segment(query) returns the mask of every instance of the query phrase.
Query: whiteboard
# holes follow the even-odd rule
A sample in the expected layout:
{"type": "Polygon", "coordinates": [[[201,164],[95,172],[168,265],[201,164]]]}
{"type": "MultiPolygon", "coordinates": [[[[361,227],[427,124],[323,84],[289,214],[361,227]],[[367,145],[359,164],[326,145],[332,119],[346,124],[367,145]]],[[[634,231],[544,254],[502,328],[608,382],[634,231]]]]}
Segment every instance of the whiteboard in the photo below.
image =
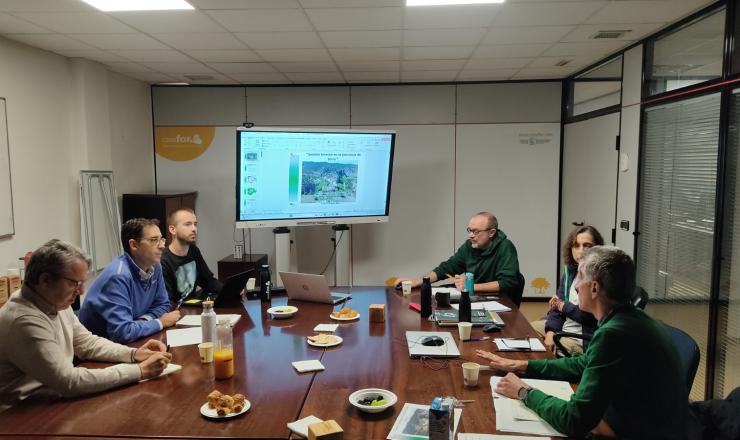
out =
{"type": "Polygon", "coordinates": [[[15,234],[14,228],[12,194],[9,153],[9,144],[8,127],[6,109],[6,102],[5,98],[0,98],[0,237],[6,237],[15,234]]]}

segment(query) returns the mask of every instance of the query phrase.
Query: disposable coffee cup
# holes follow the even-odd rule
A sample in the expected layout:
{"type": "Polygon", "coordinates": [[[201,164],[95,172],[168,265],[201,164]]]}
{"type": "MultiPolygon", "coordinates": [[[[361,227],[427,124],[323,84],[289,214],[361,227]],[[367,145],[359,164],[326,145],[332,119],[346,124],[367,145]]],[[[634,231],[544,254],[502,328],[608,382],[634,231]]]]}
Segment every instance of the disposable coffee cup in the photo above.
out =
{"type": "Polygon", "coordinates": [[[435,294],[435,298],[437,305],[438,308],[443,308],[450,307],[450,295],[449,291],[439,291],[435,294]]]}
{"type": "Polygon", "coordinates": [[[412,281],[408,280],[404,281],[403,280],[401,284],[402,286],[402,291],[404,295],[407,295],[411,293],[412,287],[412,281]]]}
{"type": "Polygon", "coordinates": [[[470,362],[466,362],[462,364],[464,384],[465,386],[472,387],[477,386],[480,368],[480,366],[478,363],[470,362]]]}
{"type": "Polygon", "coordinates": [[[472,323],[468,322],[459,322],[458,325],[459,336],[461,340],[466,340],[470,339],[471,335],[472,327],[472,323]]]}
{"type": "Polygon", "coordinates": [[[214,356],[214,346],[213,342],[205,342],[198,344],[199,354],[200,352],[200,358],[202,363],[209,363],[213,362],[214,356]]]}

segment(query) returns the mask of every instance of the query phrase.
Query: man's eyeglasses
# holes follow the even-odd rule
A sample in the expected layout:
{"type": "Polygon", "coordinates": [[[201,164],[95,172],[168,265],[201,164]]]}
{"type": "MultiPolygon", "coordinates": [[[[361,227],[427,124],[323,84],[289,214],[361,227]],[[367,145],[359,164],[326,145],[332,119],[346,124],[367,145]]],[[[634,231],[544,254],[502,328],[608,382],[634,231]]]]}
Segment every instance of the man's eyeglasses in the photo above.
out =
{"type": "Polygon", "coordinates": [[[160,237],[153,237],[143,238],[139,241],[146,241],[153,245],[157,245],[160,243],[164,243],[166,239],[162,236],[158,236],[160,237]]]}
{"type": "Polygon", "coordinates": [[[75,284],[75,290],[81,289],[85,282],[85,280],[78,280],[66,277],[67,276],[60,275],[60,277],[75,284]]]}
{"type": "Polygon", "coordinates": [[[481,229],[483,230],[476,229],[466,228],[467,233],[470,234],[477,235],[482,232],[489,231],[493,230],[493,228],[481,229]]]}

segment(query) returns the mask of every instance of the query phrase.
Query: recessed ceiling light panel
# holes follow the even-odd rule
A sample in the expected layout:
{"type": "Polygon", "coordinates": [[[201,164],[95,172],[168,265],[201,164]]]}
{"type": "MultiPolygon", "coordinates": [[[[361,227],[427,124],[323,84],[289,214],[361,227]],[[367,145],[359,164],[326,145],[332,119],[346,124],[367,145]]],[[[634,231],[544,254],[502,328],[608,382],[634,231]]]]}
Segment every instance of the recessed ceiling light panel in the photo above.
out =
{"type": "Polygon", "coordinates": [[[491,4],[504,3],[505,0],[406,0],[406,6],[426,6],[449,5],[455,5],[478,4],[491,4]]]}
{"type": "Polygon", "coordinates": [[[191,10],[195,8],[184,0],[82,0],[99,10],[108,12],[113,11],[143,11],[166,10],[191,10]]]}

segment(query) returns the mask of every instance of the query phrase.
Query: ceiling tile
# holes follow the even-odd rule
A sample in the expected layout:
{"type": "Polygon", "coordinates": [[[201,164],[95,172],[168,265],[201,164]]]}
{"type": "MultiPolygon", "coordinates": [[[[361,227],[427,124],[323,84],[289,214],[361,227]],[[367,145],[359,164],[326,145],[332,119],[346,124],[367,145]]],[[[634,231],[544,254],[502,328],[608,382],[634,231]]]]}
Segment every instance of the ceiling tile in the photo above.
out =
{"type": "Polygon", "coordinates": [[[496,58],[492,59],[472,59],[465,65],[465,69],[476,70],[491,70],[509,68],[514,68],[518,69],[526,66],[531,63],[534,58],[496,58]]]}
{"type": "Polygon", "coordinates": [[[395,82],[400,82],[400,72],[370,72],[344,72],[344,76],[348,82],[361,83],[395,82]]]}
{"type": "Polygon", "coordinates": [[[42,49],[54,51],[61,50],[93,50],[95,48],[73,39],[59,34],[10,34],[5,37],[42,49]]]}
{"type": "Polygon", "coordinates": [[[156,11],[134,12],[113,12],[111,15],[141,31],[152,34],[157,33],[180,33],[184,32],[197,33],[222,32],[225,30],[215,22],[209,16],[202,12],[196,10],[192,11],[156,11]]]}
{"type": "Polygon", "coordinates": [[[491,45],[479,46],[475,51],[473,55],[474,58],[497,58],[520,57],[533,57],[539,55],[550,47],[550,44],[514,44],[510,45],[491,45]]]}
{"type": "Polygon", "coordinates": [[[398,47],[401,43],[401,30],[387,30],[385,31],[343,31],[321,32],[319,33],[327,48],[342,48],[365,47],[398,47]]]}
{"type": "Polygon", "coordinates": [[[469,57],[473,51],[474,46],[453,46],[449,47],[405,47],[402,51],[402,56],[404,60],[427,59],[464,59],[469,57]]]}
{"type": "Polygon", "coordinates": [[[390,60],[400,60],[401,51],[400,48],[354,48],[352,49],[329,49],[329,51],[335,60],[352,61],[390,60]]]}
{"type": "Polygon", "coordinates": [[[538,57],[526,67],[541,68],[560,67],[555,65],[562,61],[570,61],[564,66],[559,68],[581,68],[586,66],[596,60],[594,57],[582,56],[568,57],[538,57]]]}
{"type": "Polygon", "coordinates": [[[504,80],[508,79],[513,75],[517,73],[520,69],[516,68],[512,68],[508,69],[501,69],[479,70],[464,70],[459,73],[457,77],[457,81],[485,81],[504,80]]]}
{"type": "Polygon", "coordinates": [[[489,26],[501,9],[501,5],[465,5],[464,7],[454,6],[416,7],[406,8],[403,26],[405,29],[479,28],[489,26]]]}
{"type": "Polygon", "coordinates": [[[144,62],[142,64],[152,69],[160,72],[174,75],[179,74],[210,74],[215,72],[203,64],[191,62],[189,63],[181,63],[177,62],[173,63],[167,62],[144,62]]]}
{"type": "Polygon", "coordinates": [[[344,8],[367,7],[403,6],[405,4],[405,0],[298,0],[304,8],[344,8]]]}
{"type": "Polygon", "coordinates": [[[507,3],[502,6],[502,10],[494,22],[494,26],[535,26],[540,25],[551,26],[556,25],[579,24],[583,22],[600,9],[607,5],[607,1],[566,2],[554,1],[540,3],[507,3]]]}
{"type": "Polygon", "coordinates": [[[304,62],[327,61],[331,59],[328,52],[324,49],[278,49],[274,50],[259,50],[255,51],[267,61],[272,62],[304,62]]]}
{"type": "Polygon", "coordinates": [[[277,72],[273,73],[243,73],[231,74],[228,76],[242,83],[247,83],[245,84],[254,83],[284,83],[288,81],[286,76],[280,73],[277,72]]]}
{"type": "Polygon", "coordinates": [[[82,12],[87,11],[93,12],[98,10],[97,9],[81,1],[57,0],[0,0],[0,11],[27,12],[73,12],[78,11],[82,12]]]}
{"type": "Polygon", "coordinates": [[[35,12],[31,13],[17,13],[13,15],[22,18],[40,26],[62,33],[135,33],[136,30],[124,24],[105,14],[98,12],[68,12],[50,13],[35,12]]]}
{"type": "Polygon", "coordinates": [[[230,33],[199,33],[195,34],[185,33],[172,33],[170,34],[152,34],[153,37],[179,50],[233,50],[246,49],[245,45],[230,33]]]}
{"type": "Polygon", "coordinates": [[[438,81],[453,81],[456,77],[459,71],[455,70],[450,71],[417,71],[401,72],[401,82],[415,82],[438,81]]]}
{"type": "Polygon", "coordinates": [[[187,56],[175,50],[116,50],[112,52],[131,61],[140,62],[193,62],[193,60],[187,56]]]}
{"type": "Polygon", "coordinates": [[[279,71],[284,73],[288,72],[292,73],[309,72],[336,72],[337,68],[335,64],[330,62],[325,63],[305,62],[307,63],[287,62],[285,63],[273,63],[272,65],[279,71]]]}
{"type": "Polygon", "coordinates": [[[215,62],[207,64],[212,68],[227,75],[239,73],[263,73],[276,72],[276,69],[267,63],[253,62],[237,62],[229,63],[215,62]]]}
{"type": "Polygon", "coordinates": [[[108,50],[158,50],[169,49],[167,46],[144,34],[69,34],[69,36],[101,49],[108,50]]]}
{"type": "Polygon", "coordinates": [[[287,73],[286,76],[294,82],[299,83],[322,83],[326,82],[333,83],[344,83],[345,81],[341,74],[338,72],[320,72],[316,73],[287,73]]]}
{"type": "MultiPolygon", "coordinates": [[[[207,79],[198,79],[188,78],[189,74],[168,74],[174,77],[177,81],[187,82],[191,84],[220,84],[228,81],[229,77],[213,72],[207,73],[211,78],[207,79]]],[[[193,75],[204,75],[203,73],[197,73],[193,75]]]]}
{"type": "Polygon", "coordinates": [[[400,61],[341,61],[336,63],[343,72],[351,72],[355,71],[360,72],[393,71],[400,71],[400,61]]]}
{"type": "Polygon", "coordinates": [[[40,27],[21,19],[5,13],[0,13],[0,33],[5,34],[14,33],[18,34],[25,33],[49,33],[50,30],[40,27]]]}
{"type": "Polygon", "coordinates": [[[86,59],[104,63],[125,61],[125,59],[106,51],[92,49],[94,50],[58,50],[54,52],[69,58],[84,58],[86,59]]]}
{"type": "Polygon", "coordinates": [[[291,49],[314,48],[322,48],[324,47],[317,33],[315,32],[253,32],[251,33],[236,33],[235,36],[251,48],[256,49],[291,49]]]}
{"type": "Polygon", "coordinates": [[[347,8],[325,9],[307,9],[305,12],[318,31],[338,31],[347,30],[351,31],[360,30],[389,30],[400,29],[401,25],[401,8],[395,7],[387,7],[383,8],[347,8]]]}
{"type": "Polygon", "coordinates": [[[401,61],[401,70],[404,71],[449,70],[459,70],[465,65],[465,60],[419,60],[415,61],[401,61]]]}
{"type": "Polygon", "coordinates": [[[534,26],[512,27],[497,27],[490,28],[487,34],[480,43],[486,45],[503,44],[549,43],[558,41],[575,28],[575,26],[534,26]]]}
{"type": "Polygon", "coordinates": [[[138,63],[126,62],[106,62],[105,64],[109,66],[113,70],[120,73],[132,73],[153,72],[153,69],[150,68],[138,63]]]}
{"type": "Polygon", "coordinates": [[[519,71],[512,79],[523,78],[549,78],[558,79],[567,77],[578,69],[571,68],[562,68],[552,67],[550,68],[525,68],[519,71]]]}
{"type": "Polygon", "coordinates": [[[245,62],[262,61],[262,58],[252,51],[248,49],[242,49],[240,50],[187,50],[183,51],[188,55],[195,59],[205,62],[245,62]]]}
{"type": "Polygon", "coordinates": [[[641,0],[637,1],[625,1],[609,2],[607,6],[600,10],[586,21],[587,24],[618,23],[661,23],[671,21],[680,17],[674,7],[674,2],[666,3],[666,1],[658,1],[641,0]]]}
{"type": "Polygon", "coordinates": [[[287,9],[260,9],[256,10],[238,10],[208,11],[207,14],[226,27],[229,31],[236,32],[254,32],[267,31],[271,32],[284,31],[309,31],[313,30],[311,24],[301,10],[287,9]]]}
{"type": "Polygon", "coordinates": [[[408,30],[404,31],[403,40],[403,46],[468,46],[477,45],[486,32],[486,28],[473,28],[471,29],[436,29],[414,30],[408,30]]]}
{"type": "Polygon", "coordinates": [[[204,10],[215,9],[293,9],[300,8],[300,5],[297,0],[188,0],[192,5],[204,10]]]}
{"type": "Polygon", "coordinates": [[[126,73],[126,76],[150,83],[156,83],[177,82],[176,78],[166,74],[154,72],[148,73],[126,73]]]}
{"type": "Polygon", "coordinates": [[[652,24],[613,24],[591,25],[582,25],[578,26],[561,40],[561,42],[587,42],[594,41],[592,37],[600,31],[615,30],[629,31],[622,37],[616,40],[623,41],[639,40],[662,27],[662,24],[650,23],[652,24]]]}
{"type": "Polygon", "coordinates": [[[592,41],[584,43],[558,43],[554,45],[542,54],[544,56],[570,56],[592,54],[596,54],[604,57],[620,48],[624,47],[630,44],[628,41],[610,40],[605,41],[592,41]]]}

